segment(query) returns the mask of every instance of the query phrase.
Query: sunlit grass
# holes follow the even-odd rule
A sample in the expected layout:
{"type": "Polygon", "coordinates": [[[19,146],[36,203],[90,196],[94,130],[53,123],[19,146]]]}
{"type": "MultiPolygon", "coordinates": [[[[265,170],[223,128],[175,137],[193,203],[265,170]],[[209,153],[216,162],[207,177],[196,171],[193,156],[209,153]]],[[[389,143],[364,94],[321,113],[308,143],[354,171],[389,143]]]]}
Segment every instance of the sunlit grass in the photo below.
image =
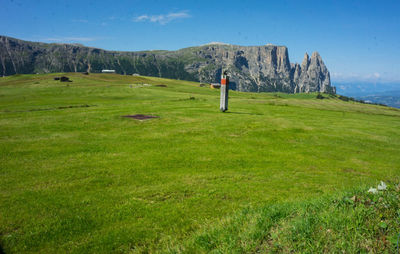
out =
{"type": "Polygon", "coordinates": [[[220,221],[247,207],[259,207],[278,202],[300,202],[360,185],[397,177],[400,172],[400,111],[385,107],[340,101],[336,98],[316,99],[316,94],[287,95],[278,93],[264,94],[231,92],[228,113],[219,113],[219,90],[202,87],[197,83],[156,78],[124,76],[111,74],[69,74],[23,75],[0,78],[0,233],[1,245],[6,252],[127,252],[137,250],[162,250],[172,242],[183,242],[206,225],[219,225],[220,221]],[[128,114],[144,114],[160,116],[155,119],[141,121],[120,117],[128,114]],[[66,83],[54,81],[52,77],[66,75],[74,82],[66,83]]]}

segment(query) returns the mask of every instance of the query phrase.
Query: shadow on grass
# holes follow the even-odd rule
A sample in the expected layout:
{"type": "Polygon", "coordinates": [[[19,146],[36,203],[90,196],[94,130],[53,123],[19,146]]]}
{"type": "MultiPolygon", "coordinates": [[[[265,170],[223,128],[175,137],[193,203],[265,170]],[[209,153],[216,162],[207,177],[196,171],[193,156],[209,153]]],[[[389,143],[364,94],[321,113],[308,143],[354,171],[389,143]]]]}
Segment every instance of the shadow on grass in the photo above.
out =
{"type": "Polygon", "coordinates": [[[234,114],[239,114],[254,115],[264,115],[261,113],[254,113],[240,112],[232,112],[228,111],[223,113],[234,114]]]}
{"type": "Polygon", "coordinates": [[[84,108],[96,106],[97,105],[90,105],[84,104],[86,105],[75,105],[63,106],[52,108],[42,108],[26,110],[14,111],[12,111],[6,110],[0,112],[9,113],[17,113],[26,112],[43,111],[60,110],[66,109],[77,108],[84,108]]]}
{"type": "Polygon", "coordinates": [[[4,250],[0,244],[0,254],[5,254],[4,250]]]}

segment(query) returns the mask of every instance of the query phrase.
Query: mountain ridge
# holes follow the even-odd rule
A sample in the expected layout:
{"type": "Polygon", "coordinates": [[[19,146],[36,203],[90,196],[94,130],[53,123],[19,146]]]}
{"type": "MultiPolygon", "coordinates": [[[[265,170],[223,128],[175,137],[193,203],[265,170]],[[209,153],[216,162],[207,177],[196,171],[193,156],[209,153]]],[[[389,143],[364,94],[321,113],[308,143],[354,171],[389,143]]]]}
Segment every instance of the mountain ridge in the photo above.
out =
{"type": "Polygon", "coordinates": [[[142,51],[112,51],[75,44],[46,43],[25,41],[5,36],[0,36],[0,75],[7,75],[27,73],[72,72],[99,72],[103,69],[115,69],[117,73],[129,75],[136,73],[143,75],[203,82],[218,82],[223,68],[230,73],[231,88],[235,90],[254,92],[285,92],[290,93],[317,92],[336,93],[335,87],[331,86],[330,74],[318,52],[312,53],[311,57],[306,53],[302,64],[290,63],[287,47],[268,44],[261,46],[245,46],[226,44],[208,44],[171,51],[164,50],[142,51]]]}

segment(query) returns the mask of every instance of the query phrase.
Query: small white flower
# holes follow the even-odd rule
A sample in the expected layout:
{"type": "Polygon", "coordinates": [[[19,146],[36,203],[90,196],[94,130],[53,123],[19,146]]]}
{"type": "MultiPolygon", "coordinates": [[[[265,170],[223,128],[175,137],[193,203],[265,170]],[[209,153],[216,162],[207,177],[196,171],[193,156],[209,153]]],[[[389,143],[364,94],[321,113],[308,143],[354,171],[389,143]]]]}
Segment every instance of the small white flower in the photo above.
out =
{"type": "Polygon", "coordinates": [[[387,185],[382,181],[381,182],[378,186],[378,188],[377,186],[378,190],[386,190],[387,189],[387,185]]]}
{"type": "Polygon", "coordinates": [[[367,191],[370,193],[376,194],[378,191],[376,188],[372,188],[372,187],[367,191]]]}

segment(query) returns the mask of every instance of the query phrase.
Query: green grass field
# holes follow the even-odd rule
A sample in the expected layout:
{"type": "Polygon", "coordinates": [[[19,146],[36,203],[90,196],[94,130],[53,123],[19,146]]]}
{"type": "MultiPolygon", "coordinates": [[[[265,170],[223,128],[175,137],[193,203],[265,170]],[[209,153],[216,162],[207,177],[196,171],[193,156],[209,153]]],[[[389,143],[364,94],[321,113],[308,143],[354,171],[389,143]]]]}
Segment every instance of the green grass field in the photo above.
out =
{"type": "MultiPolygon", "coordinates": [[[[368,186],[374,186],[382,180],[395,184],[400,175],[400,109],[342,101],[333,96],[324,95],[325,99],[316,99],[316,94],[246,93],[230,91],[229,112],[219,113],[219,90],[202,87],[197,83],[148,77],[136,77],[111,74],[67,74],[73,82],[63,83],[52,79],[63,74],[32,75],[18,75],[0,78],[0,250],[6,253],[73,253],[212,252],[217,253],[289,252],[299,250],[306,252],[326,252],[344,250],[350,252],[394,252],[396,247],[393,239],[400,230],[400,207],[371,208],[363,203],[362,218],[374,218],[377,211],[378,223],[386,220],[387,228],[353,221],[355,204],[346,201],[352,194],[362,196],[368,186]],[[331,242],[307,231],[332,217],[344,219],[334,224],[351,223],[354,231],[343,231],[339,226],[331,242]],[[135,114],[154,115],[160,117],[143,121],[121,117],[135,114]],[[345,208],[332,209],[332,200],[342,200],[345,208]],[[291,232],[305,238],[280,238],[291,232]],[[364,229],[368,232],[357,236],[347,235],[364,229]],[[293,244],[310,239],[310,245],[293,244]],[[237,229],[257,225],[244,232],[237,229]],[[364,238],[369,241],[360,245],[364,238]]],[[[397,189],[392,187],[393,195],[376,200],[371,196],[363,197],[376,203],[386,198],[400,202],[397,189]]]]}

